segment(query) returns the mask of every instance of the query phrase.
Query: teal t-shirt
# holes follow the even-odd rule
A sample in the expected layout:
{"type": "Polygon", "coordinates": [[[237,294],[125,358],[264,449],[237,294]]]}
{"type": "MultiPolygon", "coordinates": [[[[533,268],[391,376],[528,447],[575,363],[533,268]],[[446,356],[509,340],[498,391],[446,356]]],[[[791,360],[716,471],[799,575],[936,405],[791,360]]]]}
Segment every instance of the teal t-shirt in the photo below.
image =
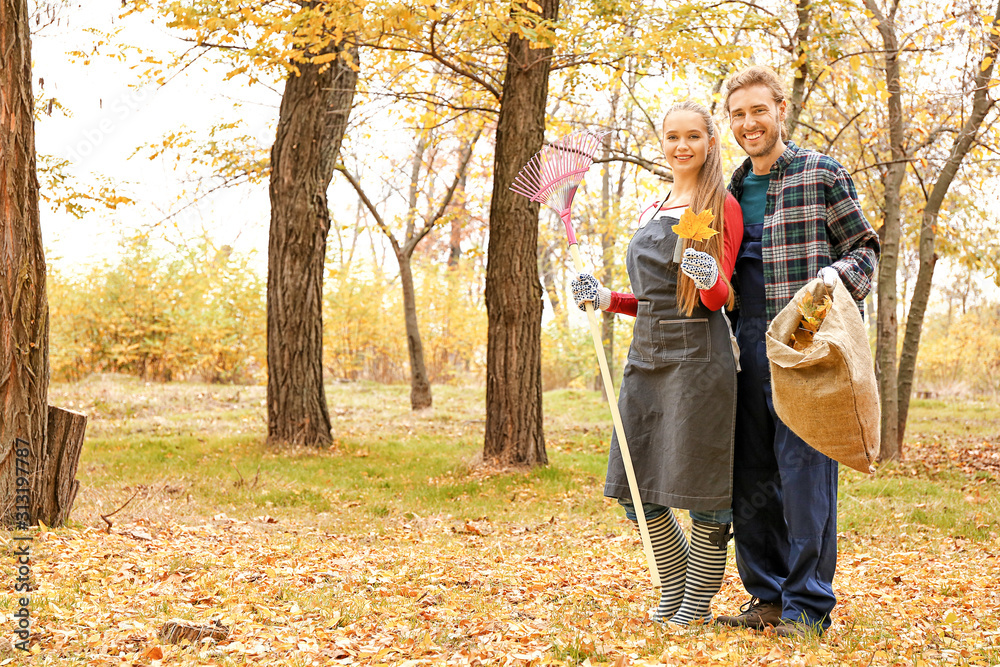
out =
{"type": "Polygon", "coordinates": [[[766,207],[766,195],[770,180],[770,174],[759,176],[750,171],[744,179],[740,205],[743,213],[744,225],[763,225],[766,207]]]}

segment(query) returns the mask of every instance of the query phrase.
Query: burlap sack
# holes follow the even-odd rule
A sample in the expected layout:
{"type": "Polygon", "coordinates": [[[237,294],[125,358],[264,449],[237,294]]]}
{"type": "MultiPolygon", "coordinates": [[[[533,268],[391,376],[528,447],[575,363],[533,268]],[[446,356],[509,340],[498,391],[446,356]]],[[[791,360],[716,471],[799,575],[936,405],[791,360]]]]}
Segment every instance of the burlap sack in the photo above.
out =
{"type": "Polygon", "coordinates": [[[797,305],[804,294],[811,293],[818,300],[828,293],[821,279],[814,279],[799,290],[791,301],[772,321],[766,334],[766,348],[771,370],[773,403],[777,414],[788,427],[808,444],[838,462],[865,473],[874,473],[873,463],[880,450],[880,406],[872,356],[866,329],[856,304],[846,287],[839,280],[832,293],[832,306],[815,336],[812,346],[803,351],[796,351],[788,343],[801,318],[797,305]]]}

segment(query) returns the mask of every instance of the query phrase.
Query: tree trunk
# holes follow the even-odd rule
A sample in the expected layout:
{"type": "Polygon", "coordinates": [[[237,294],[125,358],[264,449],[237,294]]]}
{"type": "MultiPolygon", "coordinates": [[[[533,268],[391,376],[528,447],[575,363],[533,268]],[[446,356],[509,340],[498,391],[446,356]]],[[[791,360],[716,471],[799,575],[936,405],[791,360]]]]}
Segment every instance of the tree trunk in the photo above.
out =
{"type": "Polygon", "coordinates": [[[881,446],[880,459],[885,460],[900,460],[902,455],[897,432],[897,376],[896,363],[898,326],[897,321],[897,272],[899,252],[901,206],[901,189],[906,170],[905,135],[900,86],[900,62],[894,22],[894,13],[890,13],[888,20],[881,14],[874,0],[865,0],[865,5],[879,19],[878,27],[885,49],[884,66],[888,94],[888,116],[891,159],[882,176],[884,191],[884,223],[880,231],[881,251],[877,287],[878,294],[877,315],[876,368],[878,374],[881,406],[881,446]]]}
{"type": "Polygon", "coordinates": [[[418,410],[432,406],[432,396],[426,369],[416,310],[415,295],[411,266],[414,252],[418,244],[433,230],[440,219],[445,215],[462,180],[481,132],[477,132],[463,150],[455,179],[445,194],[436,212],[418,230],[416,226],[420,171],[427,143],[425,134],[419,138],[413,161],[404,244],[400,244],[391,231],[377,208],[363,190],[359,181],[341,166],[341,171],[358,194],[362,202],[374,219],[378,227],[385,235],[397,260],[404,297],[404,318],[407,335],[411,382],[411,410],[418,410]]]}
{"type": "Polygon", "coordinates": [[[808,82],[809,70],[809,59],[806,45],[809,35],[811,24],[811,10],[813,5],[811,0],[807,0],[797,3],[796,10],[799,23],[796,31],[794,48],[798,58],[798,66],[796,67],[790,99],[790,106],[786,125],[788,133],[787,140],[792,141],[799,126],[799,118],[804,107],[806,86],[808,82]]]}
{"type": "Polygon", "coordinates": [[[998,3],[989,36],[986,51],[981,61],[974,69],[972,109],[954,143],[948,158],[929,194],[922,216],[919,246],[919,269],[909,310],[899,366],[898,393],[898,442],[902,442],[904,435],[923,322],[929,298],[937,256],[934,249],[938,216],[948,191],[964,160],[974,142],[982,124],[993,104],[989,94],[991,80],[1000,48],[1000,5],[998,3]]]}
{"type": "MultiPolygon", "coordinates": [[[[611,133],[604,135],[602,142],[602,157],[603,161],[601,200],[601,227],[600,236],[602,247],[602,260],[604,281],[605,285],[610,284],[614,273],[615,258],[613,253],[615,237],[611,223],[611,164],[609,160],[611,153],[611,133]]],[[[614,367],[613,342],[615,314],[607,311],[601,311],[602,339],[610,375],[614,378],[614,367]]],[[[594,388],[601,391],[604,401],[609,399],[599,368],[593,379],[594,388]]],[[[616,91],[612,100],[612,114],[610,126],[614,126],[618,96],[616,91]]]]}
{"type": "MultiPolygon", "coordinates": [[[[537,271],[538,205],[508,190],[518,171],[543,146],[548,78],[552,48],[532,49],[528,40],[512,34],[508,42],[508,54],[496,135],[494,179],[490,210],[490,227],[485,295],[488,317],[486,412],[484,459],[504,464],[547,465],[543,433],[541,371],[541,345],[542,289],[537,271]]],[[[555,21],[559,0],[541,0],[543,18],[555,21]]]]}
{"type": "MultiPolygon", "coordinates": [[[[936,221],[928,223],[926,211],[923,217],[919,244],[920,252],[919,267],[902,346],[898,371],[897,400],[898,408],[896,426],[897,439],[893,446],[901,455],[909,404],[911,390],[923,320],[930,294],[934,269],[938,258],[934,251],[935,237],[934,225],[936,221]]],[[[883,452],[888,443],[883,442],[883,452]]]]}
{"type": "Polygon", "coordinates": [[[556,254],[563,243],[557,242],[549,246],[541,248],[538,254],[538,267],[543,286],[552,306],[554,316],[562,326],[568,326],[568,307],[575,307],[575,304],[569,304],[565,309],[563,306],[561,292],[561,285],[557,275],[556,254]]]}
{"type": "Polygon", "coordinates": [[[448,264],[449,269],[458,267],[462,255],[461,245],[463,226],[468,216],[466,202],[467,173],[463,172],[460,178],[453,205],[455,209],[455,214],[450,224],[448,264]]]}
{"type": "Polygon", "coordinates": [[[412,410],[418,410],[432,407],[432,392],[426,369],[422,344],[418,323],[416,308],[415,293],[411,268],[411,253],[397,253],[403,297],[404,315],[407,338],[411,377],[411,388],[410,397],[412,410]]]}
{"type": "MultiPolygon", "coordinates": [[[[322,291],[326,242],[330,221],[326,195],[346,127],[357,82],[357,73],[342,57],[328,64],[295,63],[300,73],[290,72],[282,98],[276,138],[271,154],[270,194],[271,210],[268,263],[267,311],[268,407],[268,441],[320,446],[333,441],[323,382],[322,345],[322,291]]],[[[346,52],[357,62],[355,48],[330,45],[323,53],[346,52]]]]}
{"type": "Polygon", "coordinates": [[[400,277],[403,294],[404,319],[407,338],[411,385],[411,410],[419,410],[431,407],[433,399],[427,374],[417,316],[411,265],[413,252],[417,243],[423,236],[415,237],[415,224],[418,213],[417,206],[420,189],[420,175],[428,141],[428,132],[421,131],[412,161],[404,246],[400,249],[397,243],[392,243],[400,270],[400,277]]]}
{"type": "Polygon", "coordinates": [[[881,253],[877,285],[877,308],[876,351],[875,360],[879,386],[881,409],[881,449],[879,458],[883,460],[900,460],[902,453],[898,446],[897,419],[898,414],[896,353],[898,336],[896,281],[896,272],[898,255],[900,202],[898,189],[893,203],[889,201],[889,177],[882,180],[886,191],[886,202],[885,221],[880,231],[881,253]]]}
{"type": "Polygon", "coordinates": [[[48,340],[48,309],[46,293],[46,270],[40,226],[36,170],[29,20],[27,0],[0,0],[0,50],[3,60],[0,70],[0,365],[0,500],[0,523],[7,526],[33,524],[37,521],[44,482],[44,466],[47,450],[47,394],[49,378],[48,340]],[[23,479],[20,490],[17,477],[23,479]]]}

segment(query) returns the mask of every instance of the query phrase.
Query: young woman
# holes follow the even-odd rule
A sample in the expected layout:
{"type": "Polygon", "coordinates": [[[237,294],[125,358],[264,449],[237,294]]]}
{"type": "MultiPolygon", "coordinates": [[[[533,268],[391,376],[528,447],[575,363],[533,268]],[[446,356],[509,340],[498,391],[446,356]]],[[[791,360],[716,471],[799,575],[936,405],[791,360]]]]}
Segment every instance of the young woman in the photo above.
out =
{"type": "MultiPolygon", "coordinates": [[[[660,599],[652,618],[684,625],[711,620],[710,601],[722,586],[731,521],[732,472],[737,362],[730,326],[722,306],[733,307],[733,292],[729,283],[743,231],[741,208],[724,186],[718,132],[706,107],[688,100],[671,107],[664,118],[662,146],[674,178],[672,190],[647,223],[641,223],[630,242],[625,260],[633,294],[610,292],[588,273],[572,280],[573,296],[581,310],[587,300],[600,309],[637,317],[620,392],[619,404],[661,583],[660,599]],[[671,229],[686,208],[697,214],[710,208],[714,215],[712,227],[720,233],[700,244],[679,238],[671,229]],[[670,508],[689,509],[693,527],[688,541],[670,508]],[[680,265],[673,261],[678,242],[685,247],[680,265]]],[[[632,522],[636,517],[616,435],[612,439],[604,496],[617,498],[632,522]]]]}

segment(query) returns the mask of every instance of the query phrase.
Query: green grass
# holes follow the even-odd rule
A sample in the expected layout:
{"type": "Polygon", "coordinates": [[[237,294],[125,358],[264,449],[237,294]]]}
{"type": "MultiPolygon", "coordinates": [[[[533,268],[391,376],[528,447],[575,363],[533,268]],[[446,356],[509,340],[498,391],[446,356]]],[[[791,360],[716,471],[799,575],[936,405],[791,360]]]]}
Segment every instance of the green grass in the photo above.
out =
{"type": "Polygon", "coordinates": [[[458,521],[487,517],[493,520],[539,520],[566,513],[591,515],[605,511],[600,495],[610,431],[602,398],[593,392],[559,391],[545,395],[550,467],[488,475],[471,464],[481,452],[483,435],[482,390],[435,388],[435,408],[419,415],[409,412],[407,387],[335,384],[327,388],[336,441],[331,449],[271,449],[264,444],[262,388],[238,388],[197,385],[148,385],[128,379],[115,379],[53,387],[58,404],[69,404],[92,415],[78,474],[83,487],[72,519],[83,524],[104,525],[97,515],[109,513],[137,494],[115,520],[144,516],[199,519],[221,513],[245,519],[260,515],[303,517],[316,514],[358,526],[376,519],[412,516],[448,515],[458,521]]]}
{"type": "Polygon", "coordinates": [[[931,479],[898,475],[867,478],[853,472],[841,475],[839,508],[840,512],[839,528],[861,532],[878,532],[885,534],[911,526],[933,527],[953,536],[979,541],[989,539],[990,533],[998,530],[997,515],[1000,510],[1000,499],[994,495],[977,504],[972,504],[966,499],[967,493],[960,473],[952,473],[931,479]]]}
{"type": "Polygon", "coordinates": [[[995,493],[996,471],[988,467],[976,468],[976,453],[997,451],[1000,446],[1000,406],[982,401],[915,400],[911,403],[902,463],[883,463],[873,477],[842,468],[840,479],[840,528],[888,534],[911,527],[937,529],[950,536],[978,541],[987,540],[1000,529],[1000,497],[995,493]]]}
{"type": "Polygon", "coordinates": [[[907,427],[908,439],[941,437],[962,439],[979,437],[996,439],[1000,433],[1000,412],[995,401],[952,401],[916,399],[911,401],[907,427]]]}
{"type": "MultiPolygon", "coordinates": [[[[319,450],[303,448],[276,450],[264,444],[263,388],[198,385],[153,385],[117,378],[93,383],[55,386],[53,394],[93,416],[78,475],[84,485],[72,519],[85,524],[103,525],[97,514],[111,512],[135,493],[137,498],[116,517],[166,514],[176,519],[211,517],[221,512],[245,520],[262,514],[333,521],[351,530],[387,519],[445,516],[455,520],[536,521],[567,515],[604,520],[612,514],[601,494],[611,430],[607,406],[598,391],[558,390],[544,395],[545,433],[550,466],[490,475],[473,466],[483,442],[483,392],[479,389],[435,387],[435,406],[428,412],[410,413],[407,387],[368,384],[334,384],[326,388],[336,442],[332,448],[319,450]]],[[[884,464],[873,477],[842,467],[840,489],[840,531],[891,531],[910,526],[934,528],[970,540],[984,540],[999,529],[1000,501],[992,490],[993,471],[964,469],[910,458],[901,464],[884,464]]],[[[983,403],[913,401],[907,439],[913,442],[934,441],[938,450],[965,447],[1000,433],[1000,408],[983,403]]]]}

